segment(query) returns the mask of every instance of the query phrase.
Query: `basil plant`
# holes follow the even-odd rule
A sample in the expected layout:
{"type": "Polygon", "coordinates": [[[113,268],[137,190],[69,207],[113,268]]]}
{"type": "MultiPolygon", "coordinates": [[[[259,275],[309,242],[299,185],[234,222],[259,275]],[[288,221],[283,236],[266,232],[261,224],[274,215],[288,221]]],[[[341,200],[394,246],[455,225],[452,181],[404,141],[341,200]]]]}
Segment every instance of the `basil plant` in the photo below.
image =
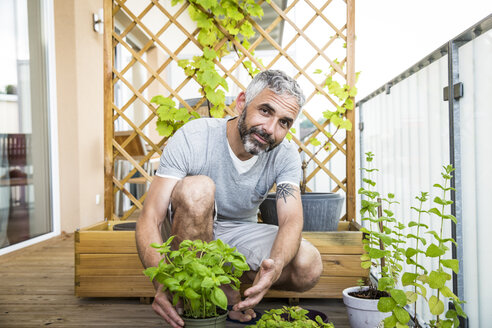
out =
{"type": "Polygon", "coordinates": [[[184,316],[190,318],[205,318],[219,316],[218,308],[227,310],[227,298],[220,285],[230,285],[234,290],[239,290],[240,284],[239,278],[244,272],[250,269],[246,261],[245,256],[219,239],[210,242],[185,240],[180,243],[178,250],[171,250],[171,243],[175,236],[171,236],[168,240],[161,245],[154,243],[150,245],[163,256],[157,267],[150,267],[144,270],[144,274],[163,285],[163,291],[169,291],[173,297],[173,305],[177,305],[179,300],[183,300],[184,316]]]}

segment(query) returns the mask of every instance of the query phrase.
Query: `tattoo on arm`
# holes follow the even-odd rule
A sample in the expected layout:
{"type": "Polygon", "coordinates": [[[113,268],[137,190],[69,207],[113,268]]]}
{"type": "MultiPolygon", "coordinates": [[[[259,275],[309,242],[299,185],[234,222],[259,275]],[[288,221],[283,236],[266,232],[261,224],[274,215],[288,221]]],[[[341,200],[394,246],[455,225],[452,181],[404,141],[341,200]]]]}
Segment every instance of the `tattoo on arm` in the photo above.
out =
{"type": "Polygon", "coordinates": [[[288,183],[284,183],[277,186],[276,197],[277,200],[283,198],[284,202],[287,203],[287,197],[291,196],[295,198],[296,198],[294,194],[295,189],[294,186],[288,183]]]}

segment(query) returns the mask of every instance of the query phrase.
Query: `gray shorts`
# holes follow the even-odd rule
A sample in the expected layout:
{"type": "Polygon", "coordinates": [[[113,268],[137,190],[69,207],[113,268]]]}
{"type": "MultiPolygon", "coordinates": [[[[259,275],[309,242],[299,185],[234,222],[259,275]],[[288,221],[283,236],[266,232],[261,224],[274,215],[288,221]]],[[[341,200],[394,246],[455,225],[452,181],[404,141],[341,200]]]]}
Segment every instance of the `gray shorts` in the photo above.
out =
{"type": "MultiPolygon", "coordinates": [[[[213,230],[214,236],[214,240],[220,239],[232,247],[236,247],[239,252],[245,255],[248,264],[253,271],[258,271],[263,260],[269,258],[271,249],[275,240],[278,230],[278,226],[248,221],[230,220],[217,219],[217,215],[214,210],[214,225],[213,230]]],[[[171,230],[173,214],[172,209],[170,204],[168,208],[167,216],[163,223],[162,234],[163,240],[167,240],[171,234],[171,230]]]]}

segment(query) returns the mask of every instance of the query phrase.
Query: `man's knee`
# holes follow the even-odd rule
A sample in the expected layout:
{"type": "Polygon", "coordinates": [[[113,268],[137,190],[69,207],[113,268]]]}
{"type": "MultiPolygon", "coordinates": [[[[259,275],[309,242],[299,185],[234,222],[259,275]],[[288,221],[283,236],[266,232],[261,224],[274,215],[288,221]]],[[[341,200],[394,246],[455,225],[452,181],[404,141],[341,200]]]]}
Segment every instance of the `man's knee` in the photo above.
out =
{"type": "Polygon", "coordinates": [[[292,263],[293,267],[292,274],[292,285],[296,291],[303,292],[308,290],[314,287],[318,281],[323,271],[323,266],[321,256],[318,250],[310,243],[304,240],[303,240],[298,253],[292,263]]]}
{"type": "Polygon", "coordinates": [[[215,196],[215,185],[212,179],[206,176],[200,175],[198,176],[188,176],[179,181],[172,192],[171,199],[171,203],[176,207],[186,208],[187,211],[207,211],[214,206],[215,196]]]}

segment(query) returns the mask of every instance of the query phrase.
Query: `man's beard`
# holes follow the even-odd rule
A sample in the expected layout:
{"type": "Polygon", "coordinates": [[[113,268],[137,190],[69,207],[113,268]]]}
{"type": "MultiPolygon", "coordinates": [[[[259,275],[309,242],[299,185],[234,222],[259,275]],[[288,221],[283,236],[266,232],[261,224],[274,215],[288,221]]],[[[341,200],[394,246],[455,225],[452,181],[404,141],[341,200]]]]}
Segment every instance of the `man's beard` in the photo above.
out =
{"type": "Polygon", "coordinates": [[[245,120],[247,108],[245,108],[241,114],[238,119],[238,128],[241,139],[244,147],[247,152],[253,155],[258,155],[262,153],[271,151],[278,146],[273,138],[271,134],[266,133],[263,129],[256,127],[252,127],[248,130],[246,125],[245,120]],[[256,134],[267,142],[267,144],[264,144],[258,141],[252,134],[256,134]]]}

